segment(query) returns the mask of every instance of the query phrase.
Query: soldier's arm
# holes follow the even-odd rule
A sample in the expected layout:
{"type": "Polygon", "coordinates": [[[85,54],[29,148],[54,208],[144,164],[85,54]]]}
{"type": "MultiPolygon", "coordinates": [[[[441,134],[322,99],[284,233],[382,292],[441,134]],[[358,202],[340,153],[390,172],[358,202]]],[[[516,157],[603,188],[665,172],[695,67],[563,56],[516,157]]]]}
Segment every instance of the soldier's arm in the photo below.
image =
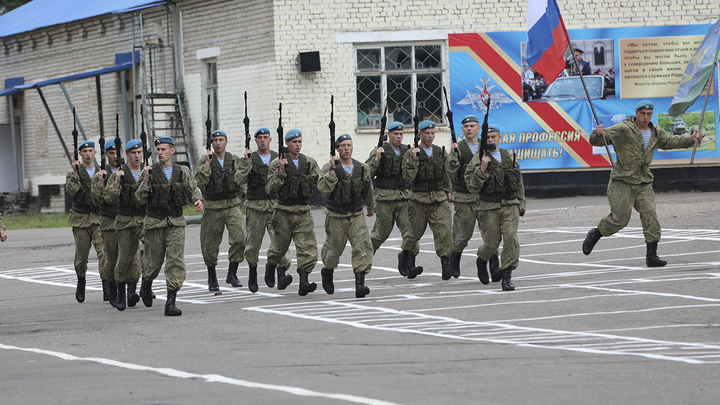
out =
{"type": "Polygon", "coordinates": [[[372,177],[369,170],[366,166],[365,173],[365,177],[362,179],[365,184],[365,188],[363,197],[364,197],[367,207],[367,212],[375,212],[376,203],[375,198],[375,193],[373,187],[372,181],[372,177]]]}
{"type": "Polygon", "coordinates": [[[485,173],[481,173],[480,169],[481,167],[481,163],[480,152],[473,157],[473,158],[468,165],[465,172],[465,179],[466,185],[469,191],[473,193],[478,193],[482,188],[484,184],[489,178],[489,173],[486,171],[485,173]]]}
{"type": "Polygon", "coordinates": [[[140,173],[138,181],[140,185],[136,191],[135,195],[137,200],[140,205],[144,205],[148,203],[149,199],[149,193],[150,187],[144,184],[145,171],[140,173]]]}
{"type": "Polygon", "coordinates": [[[235,174],[234,179],[237,184],[243,185],[247,183],[252,167],[252,161],[250,160],[246,161],[244,158],[234,157],[236,164],[236,170],[235,174]]]}
{"type": "Polygon", "coordinates": [[[419,166],[419,159],[414,159],[412,149],[410,149],[403,155],[402,167],[402,171],[403,179],[408,182],[412,182],[417,175],[419,166]]]}
{"type": "Polygon", "coordinates": [[[275,193],[281,188],[284,183],[286,177],[286,173],[278,173],[279,163],[279,158],[275,158],[270,164],[268,169],[269,175],[268,181],[266,185],[266,194],[275,193]]]}
{"type": "Polygon", "coordinates": [[[320,169],[317,163],[314,158],[308,157],[307,158],[310,163],[310,179],[312,184],[317,184],[320,176],[320,169]]]}
{"type": "Polygon", "coordinates": [[[195,168],[195,176],[194,176],[197,186],[202,187],[206,186],[209,182],[211,171],[205,169],[205,163],[207,159],[206,156],[202,156],[199,160],[195,168]]]}
{"type": "Polygon", "coordinates": [[[661,128],[655,125],[656,132],[658,138],[657,147],[661,149],[672,149],[687,148],[693,145],[693,141],[691,139],[691,135],[678,135],[670,134],[665,131],[661,128]]]}
{"type": "Polygon", "coordinates": [[[370,178],[374,178],[374,177],[379,166],[375,161],[376,156],[377,152],[376,153],[377,149],[372,149],[374,150],[371,150],[368,158],[365,163],[368,168],[369,174],[370,174],[370,178]]]}
{"type": "Polygon", "coordinates": [[[459,175],[463,175],[459,173],[460,166],[460,162],[458,156],[453,153],[448,153],[446,160],[446,172],[449,176],[449,179],[455,179],[459,175]]]}
{"type": "Polygon", "coordinates": [[[449,165],[451,161],[451,158],[454,158],[457,165],[458,166],[454,168],[454,172],[453,179],[457,174],[459,167],[459,162],[455,156],[451,153],[447,155],[446,165],[446,169],[443,175],[443,191],[446,193],[452,193],[452,188],[451,173],[449,165]]]}
{"type": "Polygon", "coordinates": [[[334,190],[337,184],[338,180],[337,176],[332,169],[331,163],[326,163],[320,172],[319,178],[317,184],[318,189],[323,196],[329,196],[334,190]]]}
{"type": "Polygon", "coordinates": [[[121,192],[120,188],[116,189],[114,186],[115,180],[117,176],[117,171],[112,173],[109,177],[105,188],[104,199],[106,204],[112,205],[116,205],[119,203],[119,199],[121,192]]]}
{"type": "MultiPolygon", "coordinates": [[[[615,134],[619,130],[616,124],[608,128],[603,128],[604,132],[605,139],[608,145],[612,145],[613,144],[612,140],[615,134]]],[[[597,126],[591,133],[589,140],[589,143],[594,146],[604,146],[605,144],[603,141],[602,136],[597,133],[597,126]]]]}
{"type": "Polygon", "coordinates": [[[201,191],[197,184],[196,180],[191,174],[190,169],[184,166],[180,166],[185,173],[184,177],[184,187],[186,187],[186,190],[189,190],[190,198],[190,202],[194,203],[199,200],[204,202],[203,196],[201,191]]]}
{"type": "Polygon", "coordinates": [[[72,171],[69,171],[66,176],[66,192],[71,196],[73,196],[80,190],[81,186],[79,177],[74,175],[72,171]]]}
{"type": "Polygon", "coordinates": [[[100,175],[96,173],[91,180],[91,192],[93,205],[98,206],[104,203],[104,187],[99,185],[100,175]]]}
{"type": "MultiPolygon", "coordinates": [[[[519,207],[520,211],[520,215],[523,216],[526,210],[526,201],[524,191],[524,184],[523,180],[522,173],[520,173],[520,188],[518,192],[518,199],[520,203],[519,207]]],[[[519,169],[519,166],[518,162],[515,162],[515,167],[519,169]]]]}

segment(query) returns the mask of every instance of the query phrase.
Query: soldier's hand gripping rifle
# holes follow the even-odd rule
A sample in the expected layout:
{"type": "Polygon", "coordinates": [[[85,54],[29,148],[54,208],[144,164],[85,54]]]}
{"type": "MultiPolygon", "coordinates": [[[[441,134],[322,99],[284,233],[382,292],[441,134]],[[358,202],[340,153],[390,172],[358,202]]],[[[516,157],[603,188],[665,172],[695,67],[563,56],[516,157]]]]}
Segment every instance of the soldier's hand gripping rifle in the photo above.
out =
{"type": "Polygon", "coordinates": [[[245,116],[243,120],[243,122],[245,126],[245,145],[246,151],[251,148],[250,147],[251,136],[250,133],[250,126],[249,128],[250,122],[247,110],[247,93],[245,90],[244,94],[245,110],[245,116]]]}
{"type": "MultiPolygon", "coordinates": [[[[457,139],[454,127],[453,116],[450,106],[449,99],[447,95],[446,89],[443,85],[443,91],[446,103],[447,109],[446,116],[448,120],[450,129],[451,136],[451,140],[453,144],[457,144],[457,139]]],[[[458,147],[454,148],[456,154],[458,152],[458,147]]]]}
{"type": "Polygon", "coordinates": [[[116,113],[116,135],[115,139],[116,159],[116,170],[120,170],[124,163],[124,159],[122,158],[121,151],[121,139],[119,133],[119,113],[116,113]]]}
{"type": "MultiPolygon", "coordinates": [[[[386,103],[384,109],[383,115],[380,122],[380,130],[378,144],[378,148],[379,148],[383,147],[383,143],[387,140],[387,136],[385,133],[386,128],[387,124],[387,115],[389,96],[387,101],[386,99],[386,103]]],[[[383,157],[385,152],[381,152],[381,157],[383,157]]]]}
{"type": "MultiPolygon", "coordinates": [[[[148,150],[147,137],[144,126],[144,110],[142,105],[140,106],[141,122],[141,129],[140,138],[142,143],[143,157],[143,167],[149,166],[149,158],[152,153],[148,150]]],[[[152,175],[152,169],[148,169],[148,175],[152,175]]]]}
{"type": "MultiPolygon", "coordinates": [[[[104,132],[102,128],[102,111],[99,111],[101,127],[100,133],[99,144],[101,159],[100,165],[101,169],[101,171],[105,171],[106,169],[105,158],[105,143],[104,132]]],[[[106,178],[106,174],[103,174],[103,180],[107,179],[106,178]]]]}
{"type": "MultiPolygon", "coordinates": [[[[419,128],[420,119],[419,112],[419,101],[417,95],[417,91],[416,89],[415,95],[416,105],[415,114],[413,118],[414,128],[414,147],[418,149],[420,141],[419,128]]],[[[419,153],[416,153],[416,157],[419,157],[419,153]]]]}
{"type": "Polygon", "coordinates": [[[330,133],[330,152],[331,156],[335,156],[336,155],[335,150],[335,133],[334,110],[334,95],[331,95],[331,116],[329,125],[330,133]]]}
{"type": "Polygon", "coordinates": [[[479,151],[490,151],[495,150],[495,144],[488,144],[487,139],[489,130],[489,126],[488,122],[490,107],[490,95],[488,98],[486,105],[486,111],[482,128],[479,151]]]}
{"type": "MultiPolygon", "coordinates": [[[[210,94],[208,94],[207,105],[207,118],[205,123],[206,127],[206,134],[207,138],[206,143],[206,150],[212,150],[212,121],[210,118],[210,94]]],[[[209,160],[212,160],[213,157],[212,152],[209,157],[209,160]]]]}
{"type": "MultiPolygon", "coordinates": [[[[74,148],[73,152],[74,156],[74,161],[78,161],[79,157],[78,156],[78,133],[76,125],[77,120],[76,119],[76,110],[74,106],[72,110],[73,114],[73,129],[72,133],[74,148]]],[[[74,168],[75,171],[79,170],[78,164],[74,168]]]]}

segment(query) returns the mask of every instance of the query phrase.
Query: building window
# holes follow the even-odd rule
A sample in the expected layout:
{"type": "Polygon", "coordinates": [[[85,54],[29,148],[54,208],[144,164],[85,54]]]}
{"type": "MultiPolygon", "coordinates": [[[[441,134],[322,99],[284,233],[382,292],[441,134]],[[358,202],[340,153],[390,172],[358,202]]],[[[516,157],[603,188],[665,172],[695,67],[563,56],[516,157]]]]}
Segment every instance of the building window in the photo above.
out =
{"type": "Polygon", "coordinates": [[[420,44],[398,44],[383,46],[356,46],[355,59],[357,116],[357,127],[379,127],[386,101],[388,105],[388,121],[398,121],[411,126],[416,106],[421,120],[430,120],[440,123],[445,123],[444,110],[443,85],[446,73],[442,43],[420,44]]]}
{"type": "MultiPolygon", "coordinates": [[[[204,84],[205,96],[203,100],[206,104],[208,94],[210,97],[210,118],[212,121],[212,131],[219,129],[218,112],[218,89],[217,66],[217,61],[205,61],[204,75],[205,77],[204,84]]],[[[208,105],[203,106],[204,115],[207,114],[208,105]]]]}
{"type": "Polygon", "coordinates": [[[602,46],[598,47],[600,48],[596,47],[594,49],[594,65],[597,66],[604,66],[605,64],[605,48],[602,46]]]}

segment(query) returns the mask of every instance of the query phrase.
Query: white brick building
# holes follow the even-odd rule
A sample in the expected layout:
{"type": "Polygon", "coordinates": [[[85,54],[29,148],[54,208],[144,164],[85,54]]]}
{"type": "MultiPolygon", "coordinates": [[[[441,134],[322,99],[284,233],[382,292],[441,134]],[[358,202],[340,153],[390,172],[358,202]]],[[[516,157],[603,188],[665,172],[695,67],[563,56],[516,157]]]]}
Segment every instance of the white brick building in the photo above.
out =
{"type": "MultiPolygon", "coordinates": [[[[377,140],[376,122],[390,82],[400,86],[391,104],[398,120],[400,107],[413,109],[413,90],[422,82],[430,94],[447,84],[447,35],[451,33],[525,30],[526,1],[475,0],[335,1],[252,0],[248,1],[206,0],[181,0],[149,8],[95,16],[1,36],[0,85],[7,79],[23,77],[25,85],[113,66],[116,53],[127,53],[142,46],[140,31],[144,34],[146,46],[145,64],[126,72],[129,134],[125,135],[121,75],[117,72],[100,75],[105,136],[115,135],[114,113],[119,113],[122,138],[139,136],[139,105],[144,93],[140,82],[144,74],[147,87],[150,71],[148,54],[154,49],[154,93],[182,93],[182,108],[193,161],[204,149],[207,93],[217,94],[216,126],[230,133],[230,152],[237,153],[243,148],[243,91],[248,93],[251,132],[262,126],[275,130],[278,124],[278,103],[282,102],[284,129],[299,128],[304,132],[304,151],[323,164],[328,156],[330,96],[334,94],[337,134],[350,133],[355,141],[355,157],[363,160],[377,140]],[[299,52],[319,51],[321,71],[301,74],[295,63],[299,52]],[[395,62],[383,66],[382,60],[395,62]]],[[[719,16],[717,0],[687,0],[681,5],[674,1],[632,2],[583,0],[576,2],[558,1],[567,29],[713,23],[719,16]]],[[[37,90],[31,87],[14,96],[13,112],[21,132],[15,138],[21,145],[21,187],[36,192],[39,184],[62,184],[70,164],[37,90]]],[[[95,80],[89,78],[65,83],[65,87],[88,137],[97,141],[99,133],[98,107],[95,80]]],[[[68,149],[72,149],[72,118],[66,97],[58,84],[41,88],[68,149]]],[[[0,97],[0,150],[11,150],[9,97],[0,97]]],[[[15,173],[12,153],[0,154],[0,169],[5,179],[15,173]]],[[[429,103],[424,114],[441,120],[444,112],[441,102],[429,103]]],[[[16,180],[0,182],[0,191],[17,190],[16,180]]],[[[441,131],[438,136],[439,144],[450,138],[441,131]]],[[[13,18],[13,12],[0,17],[0,28],[4,19],[13,18]]]]}

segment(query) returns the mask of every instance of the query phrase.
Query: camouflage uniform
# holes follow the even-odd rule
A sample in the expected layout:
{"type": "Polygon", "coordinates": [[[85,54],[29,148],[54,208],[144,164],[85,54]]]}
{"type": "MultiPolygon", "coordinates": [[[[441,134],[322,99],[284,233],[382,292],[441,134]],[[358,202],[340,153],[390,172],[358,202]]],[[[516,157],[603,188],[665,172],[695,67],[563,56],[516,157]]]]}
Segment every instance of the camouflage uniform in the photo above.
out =
{"type": "MultiPolygon", "coordinates": [[[[177,164],[173,164],[172,180],[168,181],[161,165],[157,163],[152,166],[152,174],[149,187],[143,184],[145,172],[140,175],[139,181],[140,185],[136,192],[136,198],[139,204],[146,205],[146,216],[144,221],[145,243],[145,254],[143,258],[143,291],[149,293],[152,282],[158,275],[165,260],[165,268],[166,286],[169,291],[177,292],[182,286],[186,275],[184,257],[185,229],[186,223],[183,213],[183,208],[188,202],[202,200],[202,194],[188,168],[177,164]]],[[[145,303],[147,297],[143,296],[143,302],[148,306],[152,305],[152,301],[145,303]]]]}
{"type": "Polygon", "coordinates": [[[93,245],[97,254],[99,263],[99,272],[102,277],[105,273],[105,253],[99,228],[100,220],[97,207],[93,206],[92,199],[91,182],[92,180],[82,164],[78,168],[78,176],[74,176],[71,170],[66,176],[66,193],[73,197],[72,212],[69,219],[69,224],[72,228],[75,244],[75,255],[74,266],[79,283],[82,283],[82,301],[78,295],[80,288],[76,292],[76,298],[80,302],[84,301],[84,286],[91,243],[93,245]]]}
{"type": "Polygon", "coordinates": [[[6,228],[3,222],[2,215],[1,211],[0,214],[0,231],[6,231],[6,228]]]}
{"type": "Polygon", "coordinates": [[[363,213],[363,205],[367,204],[368,212],[375,212],[375,202],[370,170],[361,162],[353,159],[353,172],[349,174],[343,169],[338,159],[333,173],[330,163],[325,164],[321,172],[318,187],[319,191],[327,197],[326,207],[324,211],[326,215],[325,225],[326,239],[322,247],[323,275],[323,284],[327,292],[331,294],[334,290],[331,273],[336,269],[348,239],[352,248],[351,260],[354,273],[362,273],[364,287],[364,275],[370,272],[372,265],[373,247],[363,213]]]}
{"type": "Polygon", "coordinates": [[[396,223],[403,237],[409,227],[407,216],[409,191],[408,184],[402,177],[402,159],[405,152],[410,148],[406,145],[400,145],[400,155],[397,155],[387,141],[383,145],[385,152],[379,163],[375,163],[376,149],[372,150],[366,162],[371,178],[376,177],[375,191],[376,209],[375,222],[370,237],[375,252],[387,239],[396,223]]]}
{"type": "MultiPolygon", "coordinates": [[[[268,277],[274,272],[275,268],[281,261],[288,250],[291,240],[295,242],[297,259],[298,273],[303,277],[312,272],[318,257],[317,243],[314,231],[314,222],[310,212],[309,199],[318,180],[319,170],[317,163],[312,157],[300,154],[298,168],[288,156],[288,163],[284,173],[278,173],[279,159],[274,159],[269,166],[270,177],[266,186],[266,193],[278,195],[278,200],[274,207],[272,222],[276,238],[272,240],[268,253],[266,272],[266,284],[270,281],[268,277]]],[[[285,269],[278,267],[278,289],[284,289],[292,281],[292,277],[284,274],[285,269]]]]}
{"type": "MultiPolygon", "coordinates": [[[[250,266],[257,266],[259,258],[259,253],[266,230],[270,236],[271,242],[275,237],[275,232],[272,226],[272,216],[277,198],[277,194],[269,194],[265,192],[265,187],[267,183],[269,166],[264,163],[257,152],[253,152],[251,158],[252,164],[252,168],[248,177],[248,183],[246,209],[246,226],[247,232],[245,248],[245,258],[250,266]]],[[[291,263],[289,252],[287,252],[280,262],[279,267],[287,269],[290,267],[291,263]]],[[[278,153],[270,150],[271,160],[278,158],[278,153]]]]}
{"type": "Polygon", "coordinates": [[[245,223],[242,215],[241,188],[247,181],[247,177],[252,167],[251,163],[226,151],[223,167],[215,156],[210,164],[210,170],[205,170],[206,156],[201,157],[196,166],[195,179],[198,186],[202,189],[205,202],[204,212],[202,217],[200,237],[203,259],[214,282],[214,286],[209,286],[211,291],[217,291],[217,281],[215,277],[215,267],[218,261],[219,247],[223,237],[224,227],[228,228],[228,239],[230,246],[228,257],[230,264],[226,281],[236,287],[242,286],[237,277],[237,265],[244,260],[245,244],[245,223]]]}
{"type": "Polygon", "coordinates": [[[478,259],[486,265],[491,256],[496,253],[502,238],[503,244],[500,269],[501,274],[493,274],[493,281],[497,281],[501,276],[503,283],[503,290],[515,289],[510,282],[512,270],[518,267],[519,259],[519,244],[517,236],[517,231],[519,222],[520,210],[525,210],[524,186],[519,166],[512,156],[506,150],[500,149],[502,163],[498,161],[490,154],[491,161],[488,165],[484,174],[479,171],[483,160],[481,154],[476,154],[468,165],[465,174],[465,182],[469,191],[478,195],[479,200],[478,211],[478,218],[484,243],[477,251],[478,259]]]}
{"type": "MultiPolygon", "coordinates": [[[[613,145],[617,156],[617,161],[611,173],[607,194],[611,210],[610,214],[600,220],[598,228],[602,236],[610,236],[626,226],[630,219],[632,207],[636,209],[640,215],[646,244],[651,243],[656,243],[660,240],[661,230],[657,217],[654,193],[652,188],[653,176],[649,168],[655,148],[666,149],[686,148],[692,145],[691,137],[670,134],[650,123],[651,138],[646,149],[642,134],[635,124],[635,117],[628,117],[621,123],[611,126],[605,130],[605,137],[609,145],[613,145]]],[[[602,138],[593,130],[589,142],[594,146],[604,146],[602,138]]]]}
{"type": "Polygon", "coordinates": [[[99,175],[97,172],[93,177],[91,191],[94,205],[98,208],[98,212],[100,215],[100,224],[99,228],[105,252],[105,263],[102,267],[103,271],[101,274],[101,278],[110,282],[115,282],[114,271],[118,252],[117,237],[115,231],[115,223],[117,212],[116,206],[105,203],[105,195],[106,191],[105,186],[99,187],[99,175]]]}

